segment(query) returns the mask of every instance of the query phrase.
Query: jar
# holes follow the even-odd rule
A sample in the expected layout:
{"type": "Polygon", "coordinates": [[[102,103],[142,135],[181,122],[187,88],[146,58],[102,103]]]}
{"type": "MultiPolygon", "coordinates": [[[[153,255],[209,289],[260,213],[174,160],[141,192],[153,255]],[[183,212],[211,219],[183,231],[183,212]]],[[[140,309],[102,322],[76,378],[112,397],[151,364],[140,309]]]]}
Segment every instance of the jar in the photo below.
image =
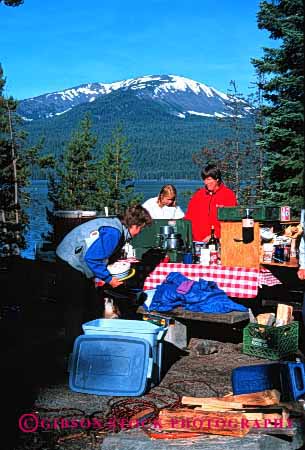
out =
{"type": "Polygon", "coordinates": [[[266,243],[264,244],[263,245],[263,262],[272,262],[273,254],[273,244],[270,244],[266,243]]]}
{"type": "Polygon", "coordinates": [[[206,248],[206,243],[201,241],[193,241],[193,249],[194,259],[195,263],[200,263],[200,258],[201,250],[202,248],[206,248]]]}
{"type": "Polygon", "coordinates": [[[218,252],[216,251],[210,251],[210,265],[217,265],[218,263],[218,252]]]}
{"type": "Polygon", "coordinates": [[[282,245],[276,245],[274,250],[273,261],[279,263],[283,263],[284,261],[284,246],[282,245]]]}
{"type": "Polygon", "coordinates": [[[289,262],[290,261],[291,245],[287,243],[285,243],[284,246],[284,260],[285,262],[289,262]]]}

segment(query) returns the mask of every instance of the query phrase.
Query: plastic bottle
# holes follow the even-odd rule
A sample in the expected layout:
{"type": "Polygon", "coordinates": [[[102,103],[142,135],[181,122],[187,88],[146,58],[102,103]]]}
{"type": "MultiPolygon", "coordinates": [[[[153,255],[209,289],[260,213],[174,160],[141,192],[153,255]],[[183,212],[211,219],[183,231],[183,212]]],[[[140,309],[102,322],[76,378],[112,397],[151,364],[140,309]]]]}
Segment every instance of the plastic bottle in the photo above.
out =
{"type": "Polygon", "coordinates": [[[254,239],[254,220],[251,215],[250,213],[250,209],[246,207],[246,213],[244,217],[242,219],[242,239],[244,244],[251,243],[254,239]]]}

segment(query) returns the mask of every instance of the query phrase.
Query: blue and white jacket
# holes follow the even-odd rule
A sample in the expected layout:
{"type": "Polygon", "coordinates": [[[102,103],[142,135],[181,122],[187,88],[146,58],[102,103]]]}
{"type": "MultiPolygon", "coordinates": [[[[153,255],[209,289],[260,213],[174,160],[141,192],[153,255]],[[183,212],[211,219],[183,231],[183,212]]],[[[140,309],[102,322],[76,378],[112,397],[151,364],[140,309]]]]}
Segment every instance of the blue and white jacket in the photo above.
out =
{"type": "Polygon", "coordinates": [[[122,248],[131,237],[128,228],[120,222],[119,218],[97,218],[84,223],[76,227],[66,235],[56,249],[57,256],[77,270],[85,274],[87,278],[96,277],[108,283],[111,281],[112,277],[107,269],[107,265],[116,261],[119,257],[122,248]]]}

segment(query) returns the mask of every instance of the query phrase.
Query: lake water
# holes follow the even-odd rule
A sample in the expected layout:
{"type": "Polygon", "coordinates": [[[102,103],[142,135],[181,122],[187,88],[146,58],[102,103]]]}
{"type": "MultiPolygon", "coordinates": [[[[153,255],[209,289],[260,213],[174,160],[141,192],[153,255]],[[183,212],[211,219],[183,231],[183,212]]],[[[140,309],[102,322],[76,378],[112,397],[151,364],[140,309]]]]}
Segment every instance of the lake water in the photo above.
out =
{"type": "MultiPolygon", "coordinates": [[[[43,240],[43,236],[52,231],[52,227],[48,224],[46,214],[46,208],[52,209],[52,205],[48,200],[48,186],[46,181],[42,180],[34,180],[29,188],[29,190],[31,197],[31,203],[28,209],[29,218],[30,218],[29,228],[26,236],[27,248],[22,252],[22,256],[29,259],[34,259],[36,246],[40,244],[43,240]]],[[[185,211],[191,194],[198,188],[202,186],[202,181],[200,180],[191,181],[187,180],[166,181],[148,180],[138,181],[135,184],[135,192],[143,194],[143,201],[156,196],[164,184],[170,183],[174,184],[177,190],[178,198],[178,202],[181,208],[185,211]]]]}

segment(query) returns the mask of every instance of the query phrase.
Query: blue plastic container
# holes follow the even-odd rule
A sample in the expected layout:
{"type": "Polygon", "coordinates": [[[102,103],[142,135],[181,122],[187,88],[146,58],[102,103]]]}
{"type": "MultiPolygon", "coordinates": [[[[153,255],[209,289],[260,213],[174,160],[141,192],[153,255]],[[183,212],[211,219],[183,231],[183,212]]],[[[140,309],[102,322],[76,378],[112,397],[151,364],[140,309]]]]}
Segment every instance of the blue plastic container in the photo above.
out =
{"type": "Polygon", "coordinates": [[[281,380],[282,392],[285,394],[289,394],[284,396],[284,401],[286,396],[287,400],[293,400],[295,401],[305,395],[305,363],[299,362],[282,362],[281,365],[281,370],[280,374],[281,380]]]}
{"type": "Polygon", "coordinates": [[[183,254],[183,263],[186,264],[192,264],[193,262],[193,255],[190,251],[190,253],[187,253],[183,254]]]}
{"type": "Polygon", "coordinates": [[[151,380],[153,363],[150,344],[146,340],[133,337],[97,335],[82,335],[77,337],[74,343],[73,352],[70,356],[69,367],[69,386],[71,390],[78,392],[90,394],[110,396],[140,396],[148,389],[151,380]]]}
{"type": "Polygon", "coordinates": [[[231,377],[233,393],[234,395],[257,392],[265,390],[276,389],[280,390],[281,386],[280,381],[280,368],[278,363],[272,363],[268,364],[255,365],[247,366],[243,366],[233,369],[231,377]]]}
{"type": "Polygon", "coordinates": [[[137,337],[146,340],[151,346],[154,365],[153,372],[153,384],[159,383],[161,379],[162,361],[162,340],[166,333],[167,329],[166,327],[157,325],[146,321],[117,319],[96,319],[82,325],[83,330],[86,335],[99,335],[118,336],[137,337]]]}
{"type": "Polygon", "coordinates": [[[305,367],[304,363],[292,362],[280,362],[275,363],[247,366],[243,366],[233,369],[231,378],[232,384],[233,394],[240,394],[257,392],[270,389],[276,389],[281,392],[281,400],[284,401],[297,400],[305,394],[305,367]]]}

